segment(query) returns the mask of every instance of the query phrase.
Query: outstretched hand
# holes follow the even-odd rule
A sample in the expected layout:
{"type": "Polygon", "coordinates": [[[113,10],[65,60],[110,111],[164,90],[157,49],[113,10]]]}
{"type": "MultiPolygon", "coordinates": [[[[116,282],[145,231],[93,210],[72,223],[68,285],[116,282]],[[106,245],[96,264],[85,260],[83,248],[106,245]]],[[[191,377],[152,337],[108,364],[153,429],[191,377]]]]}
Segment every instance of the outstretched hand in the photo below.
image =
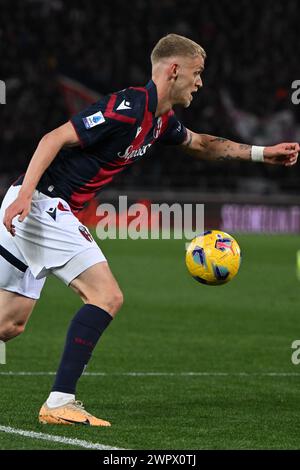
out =
{"type": "Polygon", "coordinates": [[[19,215],[18,222],[22,222],[29,213],[31,208],[31,198],[24,197],[18,196],[14,202],[8,206],[5,212],[3,222],[7,230],[15,237],[15,227],[12,222],[15,216],[19,215]]]}
{"type": "Polygon", "coordinates": [[[291,166],[297,163],[298,153],[300,150],[300,145],[297,143],[281,143],[279,144],[265,147],[264,152],[264,162],[272,164],[282,165],[287,166],[291,166]]]}

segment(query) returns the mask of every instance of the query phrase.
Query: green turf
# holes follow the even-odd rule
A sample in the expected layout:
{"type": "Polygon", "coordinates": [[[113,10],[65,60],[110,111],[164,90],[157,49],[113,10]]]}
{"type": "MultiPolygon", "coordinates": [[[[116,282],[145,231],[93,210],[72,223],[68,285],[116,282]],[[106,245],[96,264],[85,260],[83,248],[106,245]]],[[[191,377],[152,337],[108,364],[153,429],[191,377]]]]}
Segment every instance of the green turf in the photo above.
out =
{"type": "MultiPolygon", "coordinates": [[[[125,295],[125,303],[122,310],[101,339],[88,368],[88,372],[107,372],[103,377],[84,376],[79,383],[77,398],[83,400],[88,410],[112,422],[112,429],[74,428],[43,426],[37,423],[36,415],[40,406],[47,396],[53,380],[51,376],[32,377],[0,376],[0,425],[74,438],[118,447],[136,449],[300,449],[300,367],[291,363],[291,345],[294,339],[300,339],[300,313],[299,282],[296,278],[296,252],[300,248],[299,238],[291,236],[237,236],[243,252],[243,261],[239,276],[227,286],[211,287],[200,285],[187,274],[184,262],[184,241],[104,241],[101,245],[125,295]],[[231,374],[226,376],[121,376],[122,372],[221,372],[231,374]],[[259,375],[268,372],[298,373],[299,376],[269,376],[259,375]],[[242,372],[258,375],[235,375],[242,372]]],[[[54,371],[58,363],[68,323],[80,305],[80,300],[56,279],[50,278],[24,334],[7,345],[7,365],[0,367],[0,371],[54,371]]],[[[0,449],[69,449],[70,446],[0,433],[0,449]]]]}

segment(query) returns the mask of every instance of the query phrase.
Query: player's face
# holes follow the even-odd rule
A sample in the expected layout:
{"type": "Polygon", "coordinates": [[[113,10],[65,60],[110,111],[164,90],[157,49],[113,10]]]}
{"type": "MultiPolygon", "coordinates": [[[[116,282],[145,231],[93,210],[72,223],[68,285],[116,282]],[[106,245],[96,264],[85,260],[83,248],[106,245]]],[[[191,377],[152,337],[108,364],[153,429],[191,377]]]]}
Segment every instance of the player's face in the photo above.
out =
{"type": "Polygon", "coordinates": [[[201,74],[204,68],[204,60],[202,56],[191,59],[192,58],[185,58],[180,60],[177,67],[176,71],[177,75],[174,81],[174,85],[172,95],[173,100],[173,104],[180,104],[187,108],[190,105],[193,98],[192,94],[198,91],[203,85],[201,77],[201,74]]]}

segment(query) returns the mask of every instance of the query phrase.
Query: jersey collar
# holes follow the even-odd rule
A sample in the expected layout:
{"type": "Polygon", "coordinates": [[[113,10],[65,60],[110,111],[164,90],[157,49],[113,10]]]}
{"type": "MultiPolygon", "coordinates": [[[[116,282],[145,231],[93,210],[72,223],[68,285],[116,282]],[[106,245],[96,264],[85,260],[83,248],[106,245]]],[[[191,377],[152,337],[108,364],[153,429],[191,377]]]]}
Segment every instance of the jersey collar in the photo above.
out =
{"type": "Polygon", "coordinates": [[[146,87],[145,87],[148,91],[149,100],[148,105],[148,110],[153,113],[155,113],[157,108],[157,88],[155,84],[152,79],[146,84],[146,87]]]}

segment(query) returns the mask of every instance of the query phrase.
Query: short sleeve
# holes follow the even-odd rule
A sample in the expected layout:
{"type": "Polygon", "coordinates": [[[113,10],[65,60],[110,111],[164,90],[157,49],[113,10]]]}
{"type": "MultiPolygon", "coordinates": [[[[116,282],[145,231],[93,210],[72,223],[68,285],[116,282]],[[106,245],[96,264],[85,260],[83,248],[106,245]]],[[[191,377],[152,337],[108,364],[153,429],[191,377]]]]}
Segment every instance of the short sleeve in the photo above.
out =
{"type": "Polygon", "coordinates": [[[187,134],[187,130],[183,124],[179,121],[173,111],[170,111],[168,118],[168,123],[165,132],[160,136],[159,142],[166,145],[181,145],[186,138],[187,134]]]}
{"type": "Polygon", "coordinates": [[[122,132],[122,130],[127,131],[128,126],[128,122],[113,117],[112,113],[108,113],[108,108],[112,98],[112,95],[107,95],[81,112],[73,116],[70,120],[74,128],[83,148],[94,145],[101,141],[118,133],[122,132]]]}

